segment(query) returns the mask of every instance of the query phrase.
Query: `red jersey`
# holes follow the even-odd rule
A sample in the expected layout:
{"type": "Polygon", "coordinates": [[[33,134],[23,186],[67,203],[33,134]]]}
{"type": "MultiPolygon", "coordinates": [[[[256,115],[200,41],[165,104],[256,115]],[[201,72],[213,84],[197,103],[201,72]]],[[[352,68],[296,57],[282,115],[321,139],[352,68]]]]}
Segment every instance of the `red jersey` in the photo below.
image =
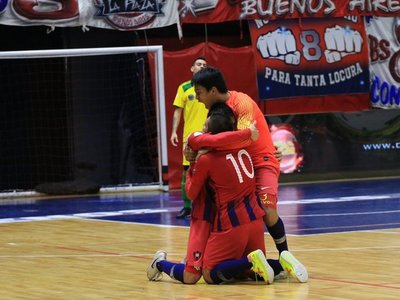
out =
{"type": "Polygon", "coordinates": [[[256,126],[259,131],[259,137],[256,141],[252,142],[248,139],[244,141],[243,136],[235,136],[240,134],[241,130],[232,132],[225,132],[213,135],[209,134],[193,135],[188,140],[189,146],[194,150],[199,150],[200,148],[209,147],[216,149],[221,149],[225,150],[232,149],[236,149],[240,147],[245,147],[250,152],[255,168],[266,165],[271,166],[279,170],[279,163],[274,155],[275,147],[273,144],[269,128],[264,115],[256,103],[247,95],[243,93],[234,91],[229,91],[230,95],[229,99],[225,103],[231,107],[237,120],[237,129],[246,129],[256,120],[256,126]],[[236,147],[231,146],[235,143],[236,147]]]}
{"type": "Polygon", "coordinates": [[[203,190],[204,186],[208,186],[208,196],[211,196],[215,202],[216,208],[216,215],[214,219],[213,231],[224,231],[236,226],[249,223],[263,216],[265,213],[255,193],[255,174],[250,155],[245,149],[237,149],[239,150],[221,151],[212,151],[199,157],[197,163],[191,165],[187,173],[186,182],[186,193],[190,199],[199,199],[198,195],[203,190]]]}
{"type": "MultiPolygon", "coordinates": [[[[210,223],[213,223],[215,215],[215,204],[211,196],[212,194],[208,185],[204,185],[202,189],[197,194],[196,198],[189,198],[194,200],[192,200],[191,220],[192,219],[207,221],[210,223]]],[[[188,179],[189,180],[190,175],[188,170],[186,173],[186,183],[185,187],[186,189],[188,179]]]]}

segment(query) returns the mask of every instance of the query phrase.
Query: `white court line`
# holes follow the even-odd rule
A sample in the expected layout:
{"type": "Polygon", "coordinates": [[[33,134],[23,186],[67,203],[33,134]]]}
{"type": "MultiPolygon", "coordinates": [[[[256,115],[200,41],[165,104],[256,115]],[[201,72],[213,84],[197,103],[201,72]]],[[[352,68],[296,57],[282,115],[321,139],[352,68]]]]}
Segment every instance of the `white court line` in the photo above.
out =
{"type": "MultiPolygon", "coordinates": [[[[180,207],[169,207],[171,208],[155,209],[139,209],[115,211],[103,212],[94,212],[59,215],[34,216],[30,217],[26,217],[6,218],[0,219],[0,224],[9,223],[21,222],[53,220],[76,218],[94,218],[115,216],[128,215],[150,214],[159,213],[174,212],[179,211],[180,207]]],[[[358,196],[318,198],[305,199],[281,201],[278,205],[308,204],[331,203],[363,201],[384,200],[397,200],[400,198],[400,194],[390,194],[390,195],[358,196]]],[[[395,213],[399,211],[388,211],[378,212],[371,212],[340,214],[325,214],[303,215],[282,215],[282,217],[303,217],[324,216],[347,215],[364,214],[395,213]]]]}
{"type": "Polygon", "coordinates": [[[115,216],[130,215],[136,215],[149,214],[171,212],[175,212],[179,211],[182,207],[172,207],[167,209],[145,209],[123,210],[119,211],[99,212],[94,212],[82,213],[59,215],[54,215],[36,216],[28,217],[6,218],[0,219],[0,224],[3,223],[28,222],[31,221],[40,221],[57,220],[66,219],[81,218],[90,219],[94,218],[115,216]]]}
{"type": "Polygon", "coordinates": [[[38,254],[40,255],[0,255],[0,259],[7,258],[7,259],[12,258],[65,258],[78,257],[76,258],[85,257],[126,257],[137,256],[133,254],[78,254],[64,255],[66,254],[60,255],[42,255],[38,254]]]}
{"type": "Polygon", "coordinates": [[[334,213],[318,214],[298,215],[282,215],[280,216],[290,218],[292,217],[296,217],[294,218],[301,217],[320,217],[339,216],[358,215],[364,215],[381,214],[400,213],[400,210],[390,210],[388,211],[376,211],[368,212],[348,213],[334,213]]]}
{"type": "Polygon", "coordinates": [[[376,250],[395,249],[400,249],[400,245],[396,246],[377,246],[357,247],[349,247],[329,248],[314,248],[310,249],[310,248],[299,249],[299,248],[289,250],[292,252],[314,252],[329,251],[327,252],[336,251],[334,252],[341,251],[347,251],[345,252],[352,251],[372,250],[376,250]]]}
{"type": "Polygon", "coordinates": [[[371,196],[367,195],[363,196],[355,196],[339,197],[317,198],[303,199],[295,200],[279,201],[279,205],[303,204],[307,204],[328,203],[351,202],[358,201],[369,201],[386,199],[387,200],[397,200],[400,198],[400,194],[391,194],[389,195],[377,195],[371,196]]]}

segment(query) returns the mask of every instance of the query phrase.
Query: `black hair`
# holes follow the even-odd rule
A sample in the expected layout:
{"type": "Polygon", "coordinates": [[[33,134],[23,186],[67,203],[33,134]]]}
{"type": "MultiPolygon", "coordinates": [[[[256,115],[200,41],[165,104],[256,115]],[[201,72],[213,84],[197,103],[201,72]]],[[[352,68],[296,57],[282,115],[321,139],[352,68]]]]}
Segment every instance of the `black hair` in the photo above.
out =
{"type": "Polygon", "coordinates": [[[212,67],[207,67],[195,73],[192,79],[192,85],[199,85],[203,87],[208,91],[210,91],[214,86],[220,93],[224,93],[228,92],[228,89],[223,75],[221,71],[216,68],[212,67]]]}
{"type": "Polygon", "coordinates": [[[194,66],[197,60],[201,60],[208,61],[205,59],[206,58],[201,56],[196,58],[195,58],[192,63],[192,66],[194,66]]]}
{"type": "Polygon", "coordinates": [[[234,113],[230,107],[226,103],[222,102],[215,102],[210,108],[208,115],[209,119],[208,120],[208,132],[212,134],[216,134],[221,132],[230,131],[234,131],[236,128],[236,119],[234,113]]]}

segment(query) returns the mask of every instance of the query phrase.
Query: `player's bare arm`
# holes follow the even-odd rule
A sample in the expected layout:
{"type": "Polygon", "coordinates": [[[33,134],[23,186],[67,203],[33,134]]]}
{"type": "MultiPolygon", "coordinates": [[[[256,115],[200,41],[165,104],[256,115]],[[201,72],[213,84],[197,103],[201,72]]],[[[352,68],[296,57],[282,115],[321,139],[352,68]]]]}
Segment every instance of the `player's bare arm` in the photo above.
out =
{"type": "Polygon", "coordinates": [[[172,130],[171,134],[170,141],[173,146],[177,146],[179,141],[178,135],[177,134],[177,130],[179,126],[183,109],[179,107],[176,107],[174,111],[173,118],[172,130]]]}

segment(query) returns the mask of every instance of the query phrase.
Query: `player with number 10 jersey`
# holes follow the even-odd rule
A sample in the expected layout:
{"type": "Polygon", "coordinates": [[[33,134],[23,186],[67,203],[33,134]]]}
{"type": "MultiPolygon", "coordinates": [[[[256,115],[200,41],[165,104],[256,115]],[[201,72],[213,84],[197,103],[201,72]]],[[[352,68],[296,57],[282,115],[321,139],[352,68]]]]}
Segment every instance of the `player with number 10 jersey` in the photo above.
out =
{"type": "Polygon", "coordinates": [[[246,147],[251,156],[254,164],[257,189],[263,205],[276,209],[277,201],[279,171],[279,163],[274,154],[275,150],[275,146],[273,145],[268,125],[263,114],[255,102],[247,95],[243,93],[234,91],[229,91],[229,97],[225,103],[232,108],[237,120],[237,129],[247,129],[253,121],[256,121],[256,126],[259,131],[259,138],[253,142],[240,136],[238,132],[225,132],[214,135],[206,134],[190,137],[188,143],[193,150],[198,150],[201,148],[210,147],[216,149],[236,149],[240,147],[246,147]]]}
{"type": "Polygon", "coordinates": [[[244,149],[236,149],[238,150],[218,151],[212,151],[204,155],[201,155],[196,163],[192,165],[187,176],[186,189],[191,199],[196,199],[201,190],[207,185],[208,192],[215,202],[217,214],[214,220],[213,231],[224,231],[236,226],[245,224],[255,220],[261,217],[265,214],[256,196],[255,191],[254,168],[249,153],[244,149]]]}

